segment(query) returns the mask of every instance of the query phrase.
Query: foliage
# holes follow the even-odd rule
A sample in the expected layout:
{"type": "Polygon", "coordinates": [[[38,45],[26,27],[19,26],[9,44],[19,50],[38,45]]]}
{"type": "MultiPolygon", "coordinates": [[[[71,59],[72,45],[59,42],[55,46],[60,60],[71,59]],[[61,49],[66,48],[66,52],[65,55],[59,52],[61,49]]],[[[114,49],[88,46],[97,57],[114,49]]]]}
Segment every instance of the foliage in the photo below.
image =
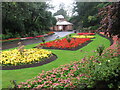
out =
{"type": "MultiPolygon", "coordinates": [[[[107,2],[77,2],[75,3],[76,5],[74,7],[74,12],[77,12],[77,15],[76,15],[72,17],[71,17],[70,21],[74,24],[74,28],[76,29],[87,28],[91,26],[95,26],[99,25],[99,24],[101,17],[96,16],[98,15],[98,9],[102,7],[104,7],[109,4],[111,3],[107,2]]],[[[97,27],[93,29],[94,30],[98,29],[97,28],[97,27]]]]}
{"type": "Polygon", "coordinates": [[[118,35],[119,38],[120,36],[120,29],[119,31],[120,21],[119,23],[120,17],[119,18],[120,14],[120,2],[115,2],[117,3],[112,3],[112,4],[100,9],[99,11],[99,15],[104,17],[102,18],[101,23],[101,28],[100,26],[98,30],[101,30],[105,32],[106,35],[107,33],[108,32],[110,36],[113,35],[118,35]]]}
{"type": "Polygon", "coordinates": [[[22,47],[18,48],[20,49],[16,49],[9,51],[3,51],[1,57],[2,55],[2,60],[0,64],[2,64],[4,66],[8,66],[15,65],[16,66],[17,65],[30,64],[38,62],[44,59],[44,58],[48,58],[51,54],[51,51],[49,51],[41,49],[22,49],[22,47]]]}
{"type": "MultiPolygon", "coordinates": [[[[93,39],[93,41],[91,43],[84,47],[78,50],[74,51],[65,50],[63,51],[64,50],[59,50],[51,49],[52,53],[56,54],[58,58],[56,58],[58,59],[48,64],[45,64],[45,65],[32,68],[28,68],[15,70],[2,70],[2,88],[6,88],[10,85],[11,86],[9,82],[11,80],[17,80],[17,83],[23,82],[34,77],[40,73],[43,71],[41,70],[48,71],[54,69],[52,68],[57,68],[61,65],[69,64],[70,62],[74,62],[78,60],[81,60],[84,56],[88,55],[87,56],[95,55],[95,52],[92,51],[96,50],[97,46],[99,46],[100,43],[104,45],[106,48],[110,46],[110,44],[109,40],[102,37],[97,34],[94,36],[97,38],[93,39]],[[82,53],[81,51],[82,49],[82,53]]],[[[37,45],[39,44],[37,43],[35,44],[25,45],[25,49],[30,49],[36,46],[37,45]]],[[[12,50],[16,48],[12,48],[10,49],[2,50],[5,51],[12,50]]],[[[75,35],[74,33],[71,35],[75,35]]]]}
{"type": "Polygon", "coordinates": [[[55,15],[54,16],[58,15],[62,15],[66,18],[64,19],[68,19],[67,12],[64,8],[64,4],[62,2],[59,7],[59,10],[53,14],[55,15]]]}
{"type": "Polygon", "coordinates": [[[42,37],[42,42],[45,43],[45,39],[46,38],[42,37]]]}
{"type": "Polygon", "coordinates": [[[5,39],[15,37],[17,37],[16,34],[21,37],[35,36],[41,34],[43,34],[44,31],[48,31],[50,26],[52,26],[53,25],[55,20],[54,21],[54,17],[53,17],[51,12],[47,11],[48,5],[44,2],[32,2],[34,3],[28,2],[3,2],[2,5],[2,20],[3,34],[8,35],[10,36],[5,37],[5,39]]]}
{"type": "MultiPolygon", "coordinates": [[[[120,69],[118,68],[120,64],[119,57],[120,56],[110,58],[108,57],[105,58],[104,55],[100,57],[96,57],[92,56],[87,58],[88,57],[84,57],[82,60],[73,62],[69,64],[63,65],[59,67],[46,72],[42,71],[39,75],[33,78],[28,80],[25,82],[21,82],[18,86],[18,88],[32,88],[36,89],[45,88],[80,88],[78,89],[85,88],[94,88],[95,90],[96,86],[98,88],[105,88],[107,86],[111,86],[107,88],[116,88],[118,89],[120,74],[120,69]],[[100,85],[104,84],[105,82],[106,84],[104,86],[100,87],[100,85]],[[112,84],[112,86],[110,85],[112,84]]],[[[108,55],[109,57],[109,54],[108,55]]]]}
{"type": "Polygon", "coordinates": [[[97,30],[98,29],[100,25],[94,25],[96,26],[91,26],[87,29],[92,30],[97,30]]]}
{"type": "Polygon", "coordinates": [[[66,36],[66,40],[70,43],[72,38],[68,35],[66,36]]]}
{"type": "Polygon", "coordinates": [[[103,45],[101,45],[96,49],[98,50],[96,50],[100,57],[102,55],[103,51],[105,48],[103,45]]]}

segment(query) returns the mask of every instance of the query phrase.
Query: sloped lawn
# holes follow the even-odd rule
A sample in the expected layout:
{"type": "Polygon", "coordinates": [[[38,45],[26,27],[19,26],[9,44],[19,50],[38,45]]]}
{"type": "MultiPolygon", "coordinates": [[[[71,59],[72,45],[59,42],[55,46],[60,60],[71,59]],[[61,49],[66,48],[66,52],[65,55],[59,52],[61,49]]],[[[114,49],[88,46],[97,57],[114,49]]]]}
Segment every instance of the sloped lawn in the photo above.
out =
{"type": "MultiPolygon", "coordinates": [[[[106,48],[110,46],[110,41],[105,38],[102,37],[98,35],[95,35],[96,38],[94,39],[93,40],[91,43],[84,47],[80,49],[75,51],[61,50],[56,50],[48,49],[58,56],[58,59],[52,62],[41,66],[30,68],[21,69],[15,70],[2,70],[2,84],[3,86],[1,87],[6,88],[9,86],[11,86],[10,81],[11,80],[17,80],[17,83],[23,82],[36,76],[44,70],[44,71],[53,70],[51,69],[56,68],[60,66],[61,65],[69,64],[71,62],[80,60],[86,56],[90,56],[95,55],[97,54],[93,51],[100,45],[104,45],[106,48]]],[[[27,45],[26,48],[32,48],[38,44],[33,44],[35,45],[27,45]]]]}

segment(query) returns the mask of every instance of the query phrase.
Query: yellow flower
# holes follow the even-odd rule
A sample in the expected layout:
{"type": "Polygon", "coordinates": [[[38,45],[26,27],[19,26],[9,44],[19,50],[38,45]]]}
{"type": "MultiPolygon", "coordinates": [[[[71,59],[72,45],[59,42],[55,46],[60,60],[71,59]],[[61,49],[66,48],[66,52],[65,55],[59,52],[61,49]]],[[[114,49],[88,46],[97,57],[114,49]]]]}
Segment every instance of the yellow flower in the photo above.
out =
{"type": "Polygon", "coordinates": [[[1,59],[2,64],[11,64],[15,65],[23,63],[30,63],[35,61],[39,61],[43,58],[48,57],[51,53],[52,55],[52,52],[47,50],[34,48],[35,49],[24,49],[24,52],[22,54],[16,49],[9,51],[3,51],[1,57],[2,55],[2,61],[1,59]]]}

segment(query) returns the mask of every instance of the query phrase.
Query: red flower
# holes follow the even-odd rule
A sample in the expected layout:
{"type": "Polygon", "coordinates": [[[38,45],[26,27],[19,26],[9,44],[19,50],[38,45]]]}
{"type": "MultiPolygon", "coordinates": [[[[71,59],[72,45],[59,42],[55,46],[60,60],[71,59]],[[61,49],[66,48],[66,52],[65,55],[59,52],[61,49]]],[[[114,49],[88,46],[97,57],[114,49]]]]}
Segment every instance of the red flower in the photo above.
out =
{"type": "Polygon", "coordinates": [[[93,33],[78,33],[78,35],[96,35],[93,33]]]}
{"type": "Polygon", "coordinates": [[[82,43],[86,43],[84,42],[91,40],[88,38],[79,38],[73,39],[73,37],[69,43],[65,37],[64,39],[51,41],[52,42],[47,42],[43,44],[39,44],[45,47],[49,47],[58,48],[73,48],[78,46],[82,44],[82,43]]]}
{"type": "Polygon", "coordinates": [[[40,36],[35,36],[38,37],[44,37],[44,35],[38,35],[40,36]]]}

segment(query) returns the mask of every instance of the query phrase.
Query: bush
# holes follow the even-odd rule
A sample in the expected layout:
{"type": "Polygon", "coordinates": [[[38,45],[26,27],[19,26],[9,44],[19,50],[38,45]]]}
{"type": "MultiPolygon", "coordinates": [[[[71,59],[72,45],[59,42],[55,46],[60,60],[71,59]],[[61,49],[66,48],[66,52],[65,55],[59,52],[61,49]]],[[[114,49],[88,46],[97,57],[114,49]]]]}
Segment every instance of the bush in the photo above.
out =
{"type": "Polygon", "coordinates": [[[95,88],[93,89],[100,88],[114,88],[118,89],[120,82],[119,83],[120,75],[120,70],[119,65],[120,67],[120,62],[119,60],[120,56],[118,56],[110,58],[108,53],[108,57],[101,56],[97,57],[92,56],[88,58],[86,57],[84,58],[80,61],[72,62],[71,64],[63,65],[58,68],[54,69],[50,71],[40,73],[39,75],[32,79],[28,80],[25,82],[20,83],[18,86],[18,88],[32,88],[36,89],[45,88],[77,88],[81,89],[80,88],[84,89],[89,88],[95,88]]]}

